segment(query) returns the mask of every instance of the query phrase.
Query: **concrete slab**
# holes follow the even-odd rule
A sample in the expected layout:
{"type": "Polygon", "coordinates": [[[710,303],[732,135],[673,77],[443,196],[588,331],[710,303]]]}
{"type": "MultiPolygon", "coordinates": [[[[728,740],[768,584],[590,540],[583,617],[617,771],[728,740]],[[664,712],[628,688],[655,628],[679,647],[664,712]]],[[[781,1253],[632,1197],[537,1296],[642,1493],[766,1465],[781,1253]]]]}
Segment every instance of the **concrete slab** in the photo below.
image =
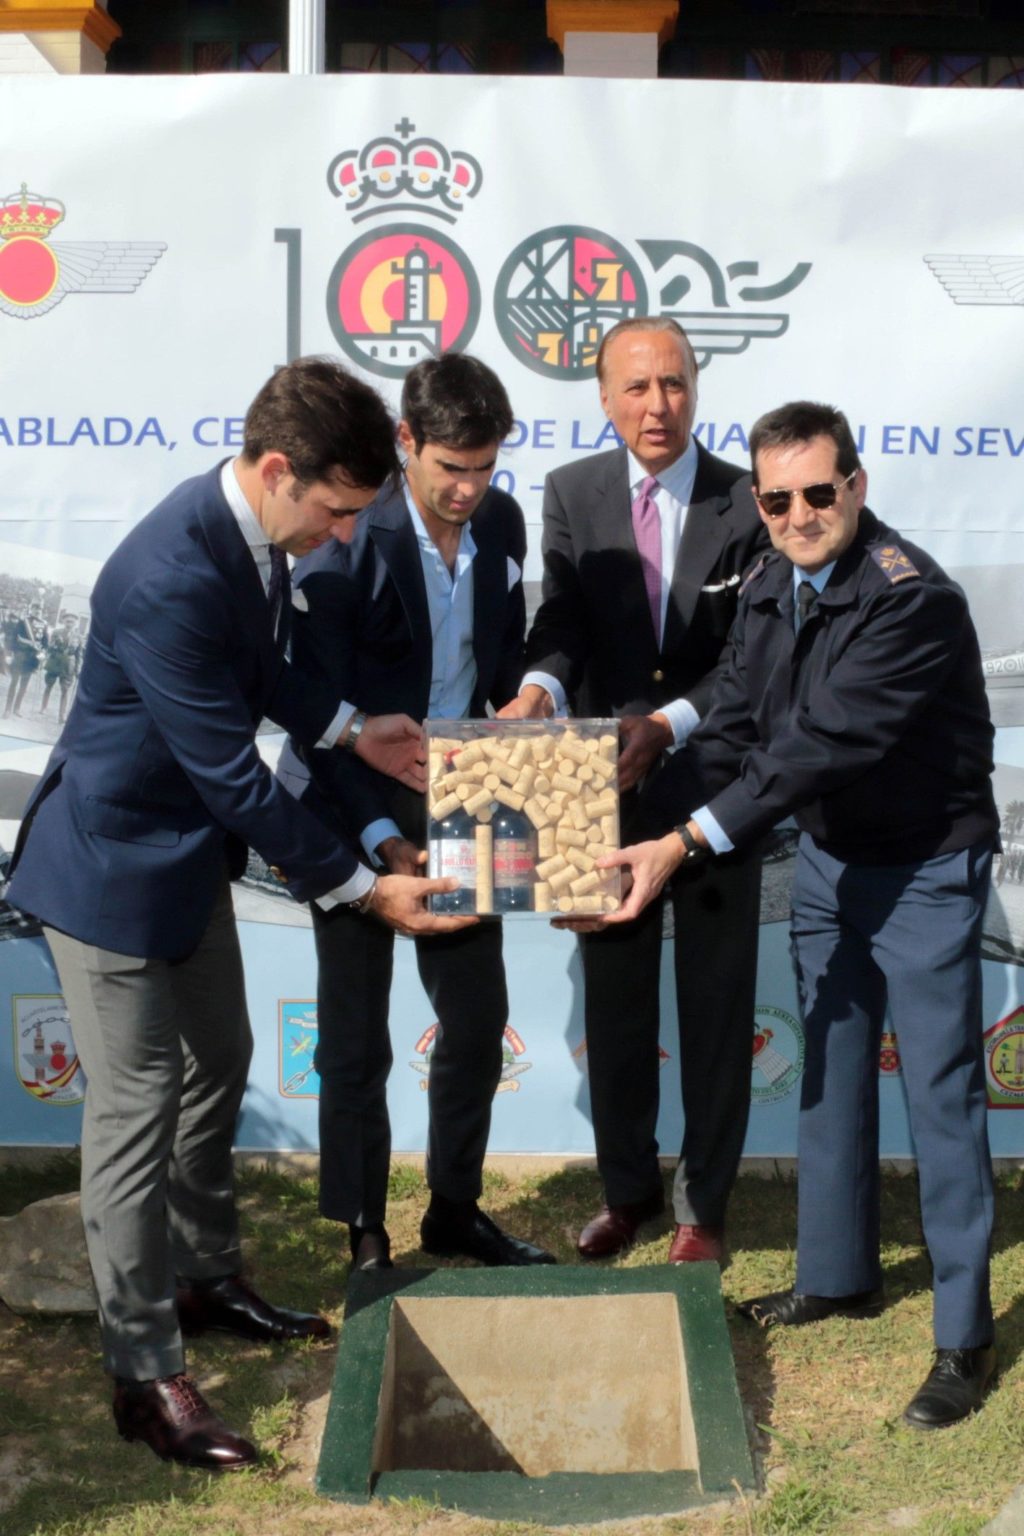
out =
{"type": "Polygon", "coordinates": [[[316,1484],[327,1497],[354,1503],[417,1496],[482,1516],[527,1519],[553,1524],[668,1513],[726,1498],[755,1485],[724,1316],[717,1265],[703,1264],[596,1271],[582,1268],[399,1270],[356,1273],[351,1283],[316,1484]]]}

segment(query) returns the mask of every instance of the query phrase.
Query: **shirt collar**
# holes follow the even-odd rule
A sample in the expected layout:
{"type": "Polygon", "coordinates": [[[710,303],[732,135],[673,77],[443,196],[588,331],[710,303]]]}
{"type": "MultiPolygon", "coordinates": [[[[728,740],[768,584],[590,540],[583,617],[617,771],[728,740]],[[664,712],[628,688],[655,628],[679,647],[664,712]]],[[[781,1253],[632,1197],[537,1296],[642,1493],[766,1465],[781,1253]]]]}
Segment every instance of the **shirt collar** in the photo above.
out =
{"type": "Polygon", "coordinates": [[[833,561],[812,575],[794,564],[792,568],[793,586],[794,597],[800,585],[805,581],[809,582],[820,596],[835,568],[837,562],[833,561]]]}
{"type": "Polygon", "coordinates": [[[259,550],[268,550],[270,542],[251,507],[238,481],[234,467],[234,461],[229,460],[221,467],[220,476],[221,488],[233,515],[249,548],[255,552],[259,550]]]}
{"type": "MultiPolygon", "coordinates": [[[[696,441],[692,435],[682,455],[656,476],[658,483],[676,502],[685,507],[691,503],[696,474],[698,455],[696,441]]],[[[631,451],[627,450],[628,468],[631,496],[634,500],[649,472],[640,465],[631,451]]]]}
{"type": "MultiPolygon", "coordinates": [[[[439,556],[439,552],[425,525],[413,498],[407,479],[403,477],[403,489],[406,503],[415,533],[421,549],[439,556]]],[[[477,552],[469,522],[460,528],[460,540],[458,550],[458,558],[464,557],[473,558],[477,552]]]]}

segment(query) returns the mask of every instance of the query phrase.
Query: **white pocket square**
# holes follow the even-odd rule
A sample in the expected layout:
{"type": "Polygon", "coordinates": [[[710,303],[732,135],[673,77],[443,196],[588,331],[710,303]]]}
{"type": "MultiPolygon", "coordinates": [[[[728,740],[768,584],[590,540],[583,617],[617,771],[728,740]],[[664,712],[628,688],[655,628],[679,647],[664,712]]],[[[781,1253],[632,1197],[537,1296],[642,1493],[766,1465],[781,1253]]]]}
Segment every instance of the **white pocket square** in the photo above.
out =
{"type": "Polygon", "coordinates": [[[522,569],[511,557],[507,557],[508,590],[511,590],[522,578],[522,569]]]}
{"type": "Polygon", "coordinates": [[[740,578],[739,574],[734,574],[722,582],[706,585],[701,588],[701,591],[707,593],[715,593],[727,590],[739,584],[740,578]]]}
{"type": "Polygon", "coordinates": [[[292,593],[292,606],[294,610],[302,612],[308,612],[308,601],[301,589],[295,589],[292,593]]]}

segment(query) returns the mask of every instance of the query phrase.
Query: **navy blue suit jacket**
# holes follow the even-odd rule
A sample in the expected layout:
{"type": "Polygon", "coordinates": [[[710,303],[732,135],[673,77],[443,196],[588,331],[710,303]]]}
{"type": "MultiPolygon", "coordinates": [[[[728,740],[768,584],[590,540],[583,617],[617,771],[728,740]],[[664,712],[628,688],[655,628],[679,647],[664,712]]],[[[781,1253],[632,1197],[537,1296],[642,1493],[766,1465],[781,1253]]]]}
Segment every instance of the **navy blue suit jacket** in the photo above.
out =
{"type": "Polygon", "coordinates": [[[287,592],[276,636],[258,569],[222,492],[216,470],[181,485],[133,529],[103,567],[92,596],[91,626],[73,708],[25,814],[9,896],[13,903],[83,942],[141,957],[181,958],[193,951],[205,928],[227,863],[239,874],[247,843],[280,870],[292,894],[303,901],[345,882],[356,870],[353,855],[287,794],[259,758],[254,738],[263,715],[310,744],[321,737],[341,697],[295,676],[285,659],[289,606],[287,592]]]}
{"type": "MultiPolygon", "coordinates": [[[[422,721],[428,714],[432,664],[432,640],[426,590],[419,547],[402,486],[385,490],[359,517],[351,544],[328,543],[296,564],[292,656],[296,669],[372,714],[402,712],[422,721]]],[[[522,674],[525,620],[522,572],[526,549],[525,525],[519,505],[506,493],[490,488],[469,523],[477,551],[473,564],[473,644],[478,678],[469,716],[482,717],[489,702],[497,709],[516,694],[522,674]]],[[[367,825],[388,815],[409,826],[395,782],[344,752],[304,751],[294,739],[282,753],[278,771],[286,785],[355,842],[367,825]]]]}

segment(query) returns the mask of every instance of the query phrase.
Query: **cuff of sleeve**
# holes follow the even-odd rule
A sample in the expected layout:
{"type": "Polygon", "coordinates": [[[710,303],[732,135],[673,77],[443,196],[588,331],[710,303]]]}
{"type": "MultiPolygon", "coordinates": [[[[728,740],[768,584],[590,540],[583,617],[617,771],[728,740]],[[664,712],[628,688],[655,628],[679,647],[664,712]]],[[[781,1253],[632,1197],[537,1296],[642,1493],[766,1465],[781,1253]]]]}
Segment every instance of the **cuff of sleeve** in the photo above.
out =
{"type": "Polygon", "coordinates": [[[552,698],[555,716],[565,716],[568,712],[567,701],[564,689],[558,679],[552,675],[539,671],[527,673],[523,678],[519,689],[527,685],[533,684],[544,688],[552,698]]]}
{"type": "Polygon", "coordinates": [[[325,730],[323,735],[315,745],[319,748],[333,748],[351,718],[356,712],[356,706],[343,700],[340,705],[335,715],[325,730]]]}
{"type": "Polygon", "coordinates": [[[692,812],[688,819],[694,822],[704,835],[715,854],[724,854],[733,850],[734,845],[725,832],[706,806],[692,812]]]}
{"type": "Polygon", "coordinates": [[[315,905],[323,911],[328,911],[339,905],[349,905],[367,893],[375,882],[376,876],[364,865],[359,865],[354,875],[343,884],[314,899],[315,905]]]}
{"type": "Polygon", "coordinates": [[[401,833],[396,823],[389,818],[379,818],[367,826],[360,836],[361,843],[371,865],[378,868],[384,868],[381,862],[376,856],[375,850],[381,842],[390,837],[400,837],[401,833]]]}
{"type": "Polygon", "coordinates": [[[682,746],[701,719],[696,710],[689,700],[681,698],[659,707],[656,712],[665,716],[669,723],[673,733],[675,746],[682,746]]]}

